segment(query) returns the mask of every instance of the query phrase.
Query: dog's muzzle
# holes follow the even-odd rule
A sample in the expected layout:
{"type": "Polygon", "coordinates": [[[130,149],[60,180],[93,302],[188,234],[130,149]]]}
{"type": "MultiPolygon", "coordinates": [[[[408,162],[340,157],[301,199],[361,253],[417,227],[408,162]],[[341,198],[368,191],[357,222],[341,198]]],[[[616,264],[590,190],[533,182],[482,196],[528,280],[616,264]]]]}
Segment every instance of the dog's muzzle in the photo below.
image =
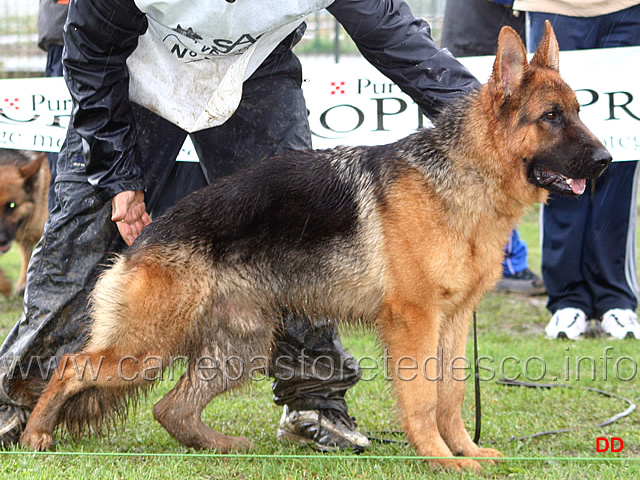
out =
{"type": "Polygon", "coordinates": [[[581,162],[584,168],[580,168],[578,173],[565,174],[559,172],[548,166],[543,165],[543,162],[533,161],[530,166],[529,173],[529,181],[539,187],[547,189],[552,193],[568,196],[578,196],[584,193],[586,186],[586,180],[598,178],[613,160],[607,148],[602,147],[592,150],[589,161],[581,162]]]}

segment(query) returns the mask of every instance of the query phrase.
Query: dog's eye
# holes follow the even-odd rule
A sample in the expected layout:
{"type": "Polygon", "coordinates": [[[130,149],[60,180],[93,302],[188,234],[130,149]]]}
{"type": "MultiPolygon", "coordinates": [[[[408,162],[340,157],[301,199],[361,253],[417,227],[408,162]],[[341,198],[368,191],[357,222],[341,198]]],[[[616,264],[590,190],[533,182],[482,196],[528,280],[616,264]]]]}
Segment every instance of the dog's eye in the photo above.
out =
{"type": "Polygon", "coordinates": [[[556,120],[558,116],[556,112],[552,111],[551,112],[547,112],[544,117],[546,120],[550,121],[554,121],[556,120]]]}
{"type": "Polygon", "coordinates": [[[6,204],[6,209],[8,210],[12,210],[16,208],[16,206],[17,206],[15,202],[10,202],[6,204]]]}

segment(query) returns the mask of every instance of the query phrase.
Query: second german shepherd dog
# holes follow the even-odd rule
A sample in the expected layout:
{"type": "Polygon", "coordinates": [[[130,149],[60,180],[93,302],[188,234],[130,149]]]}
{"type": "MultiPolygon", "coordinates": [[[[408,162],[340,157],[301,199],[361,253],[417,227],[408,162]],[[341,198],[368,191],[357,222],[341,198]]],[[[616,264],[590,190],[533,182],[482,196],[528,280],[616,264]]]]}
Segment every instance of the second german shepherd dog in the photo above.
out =
{"type": "MultiPolygon", "coordinates": [[[[49,166],[46,153],[16,150],[0,149],[0,254],[7,252],[15,241],[19,249],[21,260],[21,271],[15,290],[17,294],[22,294],[26,285],[27,267],[34,247],[42,235],[44,225],[48,217],[48,198],[50,175],[49,166]]],[[[9,296],[12,292],[12,285],[2,270],[0,270],[0,293],[5,296],[9,296]]]]}
{"type": "MultiPolygon", "coordinates": [[[[213,358],[220,365],[231,356],[254,366],[253,359],[261,357],[267,367],[270,348],[284,311],[338,318],[376,321],[382,342],[388,349],[390,368],[405,431],[420,456],[441,457],[429,461],[446,468],[479,470],[480,463],[470,457],[496,457],[500,452],[475,445],[464,427],[461,414],[465,382],[438,377],[434,362],[424,363],[426,371],[409,381],[398,377],[398,366],[408,358],[419,365],[442,349],[445,364],[464,354],[469,320],[480,299],[499,279],[504,247],[512,227],[530,204],[546,201],[547,191],[576,196],[584,191],[586,178],[597,178],[611,161],[611,155],[579,119],[576,95],[558,74],[559,48],[550,24],[530,64],[518,35],[507,27],[501,32],[496,60],[488,84],[452,105],[438,118],[434,129],[425,129],[390,145],[288,153],[257,164],[191,195],[145,229],[135,244],[102,276],[92,295],[92,333],[83,351],[65,358],[101,366],[97,378],[78,378],[71,367],[48,384],[35,408],[19,442],[39,451],[50,447],[54,428],[61,422],[76,434],[103,421],[109,413],[121,413],[127,399],[149,384],[139,373],[150,365],[140,359],[153,359],[162,367],[173,356],[213,358]]],[[[226,451],[250,446],[247,438],[226,436],[202,424],[201,412],[214,396],[248,379],[240,361],[233,382],[224,383],[221,375],[205,380],[191,361],[186,374],[152,410],[156,419],[185,446],[226,451]]]]}

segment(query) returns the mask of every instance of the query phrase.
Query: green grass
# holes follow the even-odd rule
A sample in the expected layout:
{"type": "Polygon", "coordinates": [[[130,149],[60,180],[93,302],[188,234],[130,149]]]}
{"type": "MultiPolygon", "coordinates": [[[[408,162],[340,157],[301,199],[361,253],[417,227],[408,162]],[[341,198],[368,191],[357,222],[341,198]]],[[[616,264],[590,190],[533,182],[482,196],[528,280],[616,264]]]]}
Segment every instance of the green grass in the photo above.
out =
{"type": "MultiPolygon", "coordinates": [[[[485,369],[481,374],[483,420],[481,444],[501,450],[509,458],[495,466],[487,466],[480,477],[502,479],[634,479],[640,477],[640,419],[638,411],[604,428],[589,428],[628,407],[623,401],[581,389],[556,388],[544,390],[506,387],[489,378],[492,372],[509,376],[598,388],[638,401],[637,372],[631,367],[638,362],[638,342],[613,341],[598,335],[576,342],[552,342],[543,338],[542,331],[548,319],[544,297],[530,299],[491,292],[478,308],[479,349],[485,369]],[[596,453],[597,436],[623,438],[625,450],[616,454],[596,453]],[[573,432],[520,441],[511,439],[551,429],[585,427],[573,432]],[[608,367],[605,371],[602,358],[608,346],[608,367]],[[575,362],[581,359],[579,380],[575,362]],[[542,379],[542,362],[546,370],[542,379]],[[592,376],[591,360],[595,366],[592,376]]],[[[126,479],[252,479],[256,478],[317,479],[352,478],[358,479],[477,478],[471,473],[434,472],[415,456],[415,451],[408,445],[374,443],[365,455],[319,454],[308,448],[279,444],[274,436],[281,410],[272,403],[269,381],[257,381],[213,401],[205,411],[205,421],[226,433],[247,436],[254,444],[253,457],[222,457],[184,449],[152,419],[151,407],[171,386],[171,382],[162,382],[118,430],[102,437],[87,437],[76,443],[65,432],[58,432],[52,454],[38,455],[19,449],[0,454],[0,478],[41,479],[93,478],[126,479]]],[[[366,369],[364,379],[347,394],[351,413],[357,417],[361,430],[367,432],[391,432],[400,428],[394,409],[394,399],[383,371],[366,369]]],[[[364,366],[382,365],[382,354],[371,329],[364,326],[346,326],[342,329],[344,345],[358,358],[367,357],[364,366]]],[[[531,249],[531,268],[539,271],[539,248],[536,209],[528,214],[520,224],[520,231],[531,249]]],[[[20,302],[11,299],[0,303],[0,338],[6,334],[20,314],[20,302]]],[[[469,430],[473,431],[474,400],[471,382],[467,382],[467,398],[464,405],[464,417],[469,430]]],[[[15,251],[0,258],[0,265],[14,277],[17,264],[15,251]]],[[[384,438],[403,440],[403,436],[381,433],[384,438]]]]}

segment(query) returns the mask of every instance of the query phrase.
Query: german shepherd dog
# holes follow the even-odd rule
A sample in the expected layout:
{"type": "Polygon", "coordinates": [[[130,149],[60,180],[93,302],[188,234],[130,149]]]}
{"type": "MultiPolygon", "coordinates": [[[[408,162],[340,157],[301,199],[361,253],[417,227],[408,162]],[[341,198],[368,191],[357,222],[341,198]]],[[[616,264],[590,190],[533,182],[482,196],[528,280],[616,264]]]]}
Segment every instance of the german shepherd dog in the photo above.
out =
{"type": "MultiPolygon", "coordinates": [[[[7,252],[14,241],[18,244],[21,260],[21,270],[19,279],[16,286],[16,294],[22,294],[26,284],[27,267],[34,247],[42,235],[44,225],[48,217],[48,196],[50,175],[48,161],[45,153],[16,150],[0,149],[0,254],[7,252]]],[[[12,292],[12,285],[4,273],[0,268],[0,293],[5,296],[9,296],[12,292]]]]}
{"type": "Polygon", "coordinates": [[[488,85],[465,96],[440,115],[434,129],[424,129],[388,146],[342,147],[325,151],[291,152],[257,164],[190,195],[149,227],[100,279],[92,295],[92,334],[83,351],[66,358],[101,366],[97,378],[78,378],[71,367],[49,382],[34,410],[19,442],[38,451],[51,447],[53,430],[61,422],[77,434],[108,419],[107,412],[118,414],[148,383],[140,374],[152,358],[162,368],[174,356],[211,358],[218,367],[229,356],[241,360],[226,385],[221,375],[204,378],[192,361],[176,386],[153,407],[153,414],[166,430],[186,446],[224,451],[249,447],[248,439],[220,434],[202,423],[201,412],[214,396],[248,379],[247,367],[260,357],[266,369],[270,348],[284,311],[338,318],[376,321],[381,340],[388,349],[393,382],[406,434],[420,456],[441,457],[430,461],[444,468],[479,470],[480,462],[459,456],[496,457],[499,451],[477,447],[466,431],[461,415],[465,383],[451,378],[437,379],[435,362],[424,362],[443,351],[445,364],[464,354],[469,320],[480,299],[499,280],[504,245],[517,220],[529,205],[546,200],[547,191],[576,196],[585,190],[585,179],[598,177],[612,159],[602,144],[579,120],[576,95],[558,74],[558,44],[549,23],[539,49],[529,64],[519,36],[508,27],[501,32],[497,56],[488,85]],[[407,358],[427,370],[404,381],[407,358]]]}

